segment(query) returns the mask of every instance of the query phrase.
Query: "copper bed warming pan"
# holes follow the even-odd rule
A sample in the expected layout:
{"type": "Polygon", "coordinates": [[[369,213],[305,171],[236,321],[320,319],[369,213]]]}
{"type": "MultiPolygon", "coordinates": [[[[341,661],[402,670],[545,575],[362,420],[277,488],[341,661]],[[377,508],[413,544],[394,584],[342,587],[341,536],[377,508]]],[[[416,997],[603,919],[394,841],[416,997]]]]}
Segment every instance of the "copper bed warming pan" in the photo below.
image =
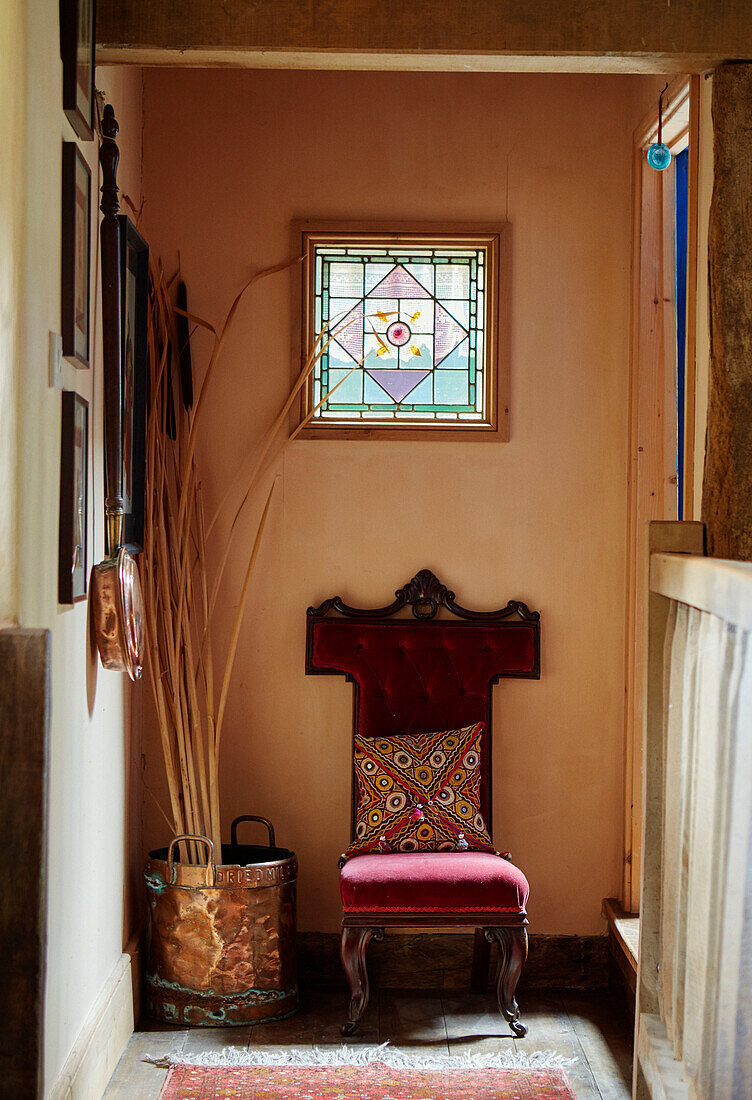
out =
{"type": "Polygon", "coordinates": [[[104,668],[127,672],[131,680],[139,679],[142,672],[141,655],[143,647],[143,607],[141,590],[135,561],[126,548],[120,547],[114,555],[95,566],[92,576],[92,598],[93,618],[99,654],[104,668]]]}
{"type": "Polygon", "coordinates": [[[258,1024],[288,1017],[298,1010],[298,996],[295,930],[297,859],[294,852],[276,846],[271,822],[255,815],[242,815],[231,824],[231,845],[223,845],[218,865],[211,839],[201,836],[177,836],[168,847],[151,852],[144,872],[149,905],[149,944],[146,972],[146,1012],[149,1017],[178,1026],[218,1026],[258,1024]],[[237,824],[248,820],[264,823],[269,833],[269,846],[237,844],[237,824]],[[206,865],[186,864],[175,860],[175,848],[182,840],[192,840],[206,851],[206,865]]]}
{"type": "Polygon", "coordinates": [[[144,628],[143,602],[138,571],[134,559],[123,545],[124,505],[122,492],[121,347],[120,229],[118,219],[119,203],[116,179],[119,151],[116,142],[118,127],[112,106],[108,104],[104,110],[99,158],[103,174],[102,196],[101,251],[102,274],[104,405],[107,558],[93,568],[91,593],[93,624],[100,658],[105,669],[125,671],[133,681],[141,677],[144,628]]]}

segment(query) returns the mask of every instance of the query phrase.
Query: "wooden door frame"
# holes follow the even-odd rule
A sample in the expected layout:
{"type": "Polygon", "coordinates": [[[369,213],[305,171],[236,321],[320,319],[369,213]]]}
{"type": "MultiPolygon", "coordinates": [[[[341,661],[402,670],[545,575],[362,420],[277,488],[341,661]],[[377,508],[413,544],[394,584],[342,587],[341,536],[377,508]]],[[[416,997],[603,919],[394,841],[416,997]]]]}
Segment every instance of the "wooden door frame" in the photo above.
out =
{"type": "MultiPolygon", "coordinates": [[[[627,589],[625,647],[625,775],[622,904],[626,912],[639,912],[642,813],[642,736],[645,719],[647,566],[644,544],[647,524],[652,520],[676,520],[675,484],[676,436],[675,391],[676,326],[673,245],[674,167],[660,174],[646,166],[645,151],[658,135],[658,103],[634,132],[633,149],[632,284],[629,401],[627,544],[627,589]]],[[[694,519],[695,322],[697,279],[697,188],[699,77],[677,76],[664,95],[663,139],[674,155],[690,145],[689,172],[687,262],[687,340],[685,360],[684,453],[684,519],[694,519]]]]}

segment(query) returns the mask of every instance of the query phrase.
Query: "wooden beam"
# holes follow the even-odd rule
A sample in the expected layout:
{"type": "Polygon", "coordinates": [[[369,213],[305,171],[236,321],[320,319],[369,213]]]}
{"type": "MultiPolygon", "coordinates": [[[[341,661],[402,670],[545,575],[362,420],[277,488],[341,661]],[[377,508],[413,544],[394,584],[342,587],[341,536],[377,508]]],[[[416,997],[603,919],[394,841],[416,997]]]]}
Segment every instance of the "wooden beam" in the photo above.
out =
{"type": "Polygon", "coordinates": [[[9,629],[0,631],[0,830],[3,843],[5,879],[0,895],[0,941],[3,945],[3,978],[0,987],[0,1016],[3,1021],[0,1042],[1,1093],[8,1096],[33,1098],[42,1096],[42,1073],[46,920],[46,852],[50,642],[48,630],[9,629]]]}
{"type": "Polygon", "coordinates": [[[699,131],[700,77],[693,76],[690,82],[689,105],[690,109],[689,130],[689,169],[688,173],[686,329],[684,392],[684,479],[683,520],[694,520],[695,480],[695,433],[697,370],[697,310],[698,254],[699,180],[699,158],[700,154],[699,131]]]}
{"type": "Polygon", "coordinates": [[[752,14],[747,0],[687,0],[672,4],[657,0],[569,0],[540,0],[534,5],[525,0],[419,0],[279,0],[187,0],[180,4],[166,4],[157,0],[100,0],[97,13],[98,62],[113,62],[240,65],[280,67],[403,69],[492,69],[531,68],[568,71],[700,72],[723,60],[752,57],[752,14]]]}
{"type": "MultiPolygon", "coordinates": [[[[659,551],[685,555],[702,554],[703,536],[702,524],[692,522],[669,522],[653,521],[646,527],[643,556],[648,607],[647,622],[643,622],[645,661],[642,669],[644,706],[641,734],[642,789],[641,796],[642,815],[640,912],[636,1020],[644,1013],[655,1013],[659,1010],[661,899],[664,773],[663,708],[663,667],[665,638],[675,613],[668,598],[650,588],[649,576],[651,555],[659,551]]],[[[635,1073],[638,1061],[635,1048],[635,1073]]]]}
{"type": "Polygon", "coordinates": [[[709,259],[711,358],[710,385],[702,512],[708,535],[708,552],[710,556],[752,561],[752,343],[752,220],[750,216],[750,179],[752,175],[752,64],[722,65],[714,74],[712,108],[714,140],[714,183],[709,226],[709,259]]]}

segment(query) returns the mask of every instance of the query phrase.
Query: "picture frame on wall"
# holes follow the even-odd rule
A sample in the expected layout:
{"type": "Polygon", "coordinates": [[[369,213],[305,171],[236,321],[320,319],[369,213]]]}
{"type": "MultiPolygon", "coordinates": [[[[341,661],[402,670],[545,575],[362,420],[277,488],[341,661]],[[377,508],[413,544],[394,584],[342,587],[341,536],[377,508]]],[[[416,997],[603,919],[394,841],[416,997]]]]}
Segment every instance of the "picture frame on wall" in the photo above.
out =
{"type": "Polygon", "coordinates": [[[127,215],[120,215],[121,309],[121,379],[123,476],[122,487],[124,506],[124,544],[133,555],[143,550],[144,534],[146,439],[146,423],[148,396],[147,353],[149,246],[127,215]]]}
{"type": "Polygon", "coordinates": [[[91,250],[91,174],[88,166],[75,142],[63,142],[62,198],[61,326],[63,355],[77,368],[88,368],[90,364],[90,280],[91,250]]]}
{"type": "Polygon", "coordinates": [[[60,26],[61,56],[63,63],[63,110],[80,140],[88,141],[93,139],[95,91],[94,81],[95,63],[95,0],[60,0],[60,26]]]}
{"type": "Polygon", "coordinates": [[[58,598],[60,604],[73,604],[87,598],[88,465],[89,433],[89,408],[86,400],[73,391],[63,391],[62,396],[59,542],[59,577],[58,598]]]}

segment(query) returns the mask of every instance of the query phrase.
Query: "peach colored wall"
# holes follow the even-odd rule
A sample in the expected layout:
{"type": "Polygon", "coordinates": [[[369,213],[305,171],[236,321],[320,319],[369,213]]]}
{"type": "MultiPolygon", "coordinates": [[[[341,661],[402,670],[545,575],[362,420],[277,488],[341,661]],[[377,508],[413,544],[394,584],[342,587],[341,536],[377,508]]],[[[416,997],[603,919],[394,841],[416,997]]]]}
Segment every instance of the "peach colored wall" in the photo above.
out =
{"type": "MultiPolygon", "coordinates": [[[[308,930],[333,930],[339,922],[336,858],[348,840],[351,687],[341,679],[304,675],[305,609],[336,592],[358,604],[381,604],[420,567],[431,567],[468,606],[492,607],[518,597],[542,612],[543,652],[541,682],[510,681],[495,688],[495,840],[513,853],[532,881],[530,916],[535,931],[592,933],[601,930],[601,898],[619,892],[623,769],[623,663],[626,423],[627,419],[631,133],[643,110],[643,78],[534,75],[145,71],[144,193],[147,232],[171,269],[180,251],[192,309],[218,323],[247,274],[288,256],[291,219],[295,217],[510,221],[511,437],[509,444],[295,441],[276,468],[279,481],[241,641],[226,727],[222,779],[225,824],[242,811],[268,815],[300,859],[299,926],[308,930]]],[[[290,279],[285,275],[259,287],[243,307],[210,399],[199,457],[210,502],[283,401],[290,374],[290,279]]],[[[252,526],[248,518],[232,564],[231,593],[238,591],[252,526]]],[[[147,782],[160,790],[161,764],[156,738],[148,747],[147,782]]],[[[146,840],[164,843],[165,827],[150,808],[146,840]]],[[[228,595],[216,642],[225,643],[235,600],[228,595]]]]}

